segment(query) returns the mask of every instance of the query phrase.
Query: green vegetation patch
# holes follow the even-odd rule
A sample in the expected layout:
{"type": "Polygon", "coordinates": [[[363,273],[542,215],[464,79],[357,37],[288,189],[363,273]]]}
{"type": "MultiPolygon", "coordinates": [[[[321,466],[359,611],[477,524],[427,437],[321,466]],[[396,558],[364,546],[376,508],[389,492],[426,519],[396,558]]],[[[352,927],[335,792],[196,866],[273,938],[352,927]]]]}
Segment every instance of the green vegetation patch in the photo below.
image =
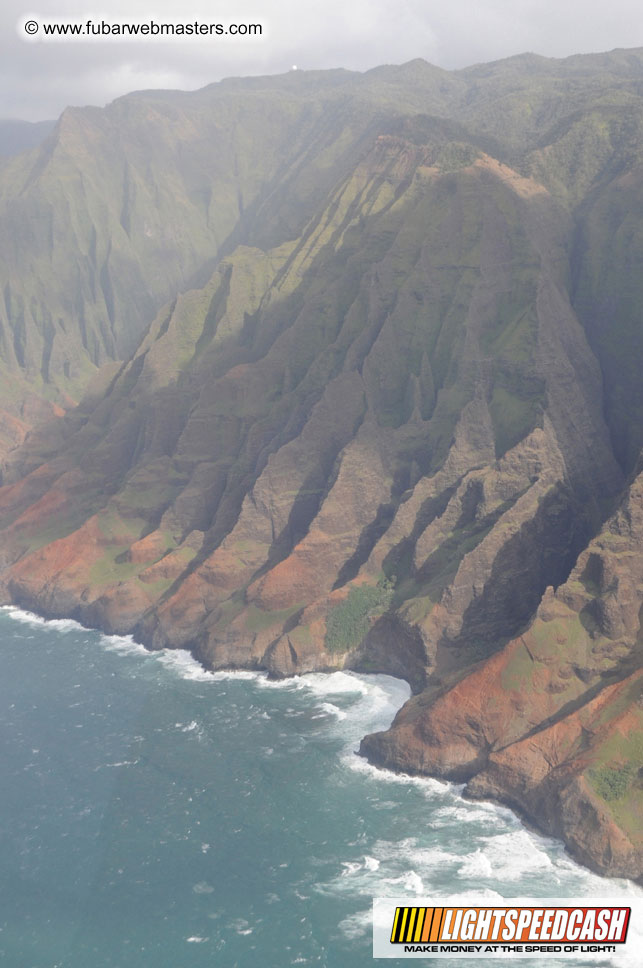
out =
{"type": "Polygon", "coordinates": [[[479,157],[480,153],[475,147],[469,144],[454,142],[450,142],[438,148],[435,159],[435,164],[441,171],[446,172],[456,171],[469,166],[479,157]]]}
{"type": "Polygon", "coordinates": [[[48,526],[39,528],[34,534],[30,535],[26,543],[25,550],[28,553],[35,551],[62,538],[66,537],[78,530],[86,522],[87,518],[91,516],[92,510],[91,502],[81,497],[76,505],[68,511],[64,509],[64,514],[59,511],[51,517],[48,526]]]}
{"type": "Polygon", "coordinates": [[[369,631],[371,620],[388,610],[393,596],[393,585],[388,579],[382,578],[376,586],[362,585],[352,587],[346,599],[333,608],[328,616],[326,626],[325,649],[330,652],[344,652],[359,645],[369,631]]]}
{"type": "Polygon", "coordinates": [[[213,624],[214,629],[221,631],[233,622],[243,611],[246,606],[245,601],[245,589],[233,594],[230,598],[221,603],[217,608],[216,613],[216,618],[213,624]]]}
{"type": "Polygon", "coordinates": [[[123,561],[122,556],[126,554],[129,549],[129,545],[112,545],[104,549],[104,555],[88,569],[88,577],[92,585],[99,585],[112,584],[136,577],[141,570],[141,564],[123,561]]]}
{"type": "Polygon", "coordinates": [[[621,767],[610,767],[604,766],[589,771],[589,778],[595,790],[602,799],[609,802],[622,799],[627,792],[634,778],[635,772],[634,766],[629,764],[621,767]]]}
{"type": "Polygon", "coordinates": [[[297,647],[305,648],[314,644],[314,639],[309,626],[307,625],[300,625],[287,634],[293,646],[297,649],[297,647]]]}
{"type": "Polygon", "coordinates": [[[265,611],[251,604],[248,608],[246,619],[246,629],[250,632],[258,632],[272,627],[278,624],[282,625],[296,612],[303,607],[301,603],[284,609],[269,611],[265,611]]]}
{"type": "Polygon", "coordinates": [[[500,381],[496,383],[489,405],[489,410],[493,424],[497,458],[501,457],[527,435],[535,426],[542,427],[545,401],[545,383],[535,378],[529,379],[527,374],[516,372],[514,379],[507,381],[505,376],[505,386],[500,381]]]}
{"type": "Polygon", "coordinates": [[[138,582],[140,587],[144,589],[151,601],[155,602],[170,588],[173,583],[173,579],[165,578],[161,578],[154,581],[147,581],[138,576],[134,579],[138,582]]]}
{"type": "Polygon", "coordinates": [[[410,624],[419,624],[427,617],[436,603],[429,595],[424,596],[415,596],[406,600],[403,606],[403,616],[410,624]]]}
{"type": "Polygon", "coordinates": [[[592,724],[594,730],[604,724],[609,725],[610,718],[618,717],[624,710],[637,711],[636,718],[624,733],[617,727],[593,752],[595,758],[593,766],[586,771],[585,775],[591,786],[607,805],[615,821],[635,845],[643,843],[643,826],[641,822],[641,798],[643,790],[643,717],[638,706],[641,696],[641,681],[639,677],[619,694],[617,700],[610,702],[599,717],[599,721],[592,724]]]}
{"type": "Polygon", "coordinates": [[[534,662],[526,648],[521,646],[515,652],[507,664],[503,668],[501,672],[501,681],[504,691],[518,691],[531,688],[533,678],[541,663],[534,662]]]}

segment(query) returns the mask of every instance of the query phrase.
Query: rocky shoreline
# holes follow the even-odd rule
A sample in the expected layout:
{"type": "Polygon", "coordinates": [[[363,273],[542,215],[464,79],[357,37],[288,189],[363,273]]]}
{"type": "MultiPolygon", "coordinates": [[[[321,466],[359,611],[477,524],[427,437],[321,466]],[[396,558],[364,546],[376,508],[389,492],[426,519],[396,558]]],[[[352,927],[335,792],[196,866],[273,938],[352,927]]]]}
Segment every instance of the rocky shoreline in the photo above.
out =
{"type": "Polygon", "coordinates": [[[570,851],[603,873],[640,879],[643,872],[643,473],[643,405],[639,211],[643,194],[642,50],[558,61],[527,57],[450,73],[420,61],[366,72],[307,72],[212,85],[200,92],[135,93],[103,109],[68,109],[42,146],[0,165],[0,246],[7,269],[0,306],[0,598],[44,615],[132,636],[150,648],[187,648],[208,668],[262,668],[275,677],[346,668],[405,677],[414,692],[387,732],[363,739],[363,753],[390,768],[466,781],[470,795],[502,799],[569,844],[570,851]]]}
{"type": "MultiPolygon", "coordinates": [[[[446,780],[466,784],[462,794],[466,799],[490,801],[511,809],[528,828],[562,841],[572,857],[582,865],[602,876],[626,878],[643,885],[643,879],[637,857],[607,813],[603,810],[582,779],[563,777],[560,787],[549,775],[541,787],[534,782],[533,764],[520,745],[507,766],[507,757],[486,756],[476,765],[464,770],[457,763],[457,747],[453,763],[449,765],[450,746],[448,740],[441,743],[439,760],[431,757],[424,743],[400,734],[400,724],[405,721],[406,704],[397,714],[390,730],[365,736],[361,741],[359,751],[372,765],[394,772],[446,780]]],[[[355,655],[348,664],[316,665],[314,671],[331,673],[341,668],[363,673],[396,675],[390,668],[374,668],[370,661],[365,669],[355,655]]],[[[270,677],[284,679],[314,670],[285,670],[275,666],[268,668],[256,662],[231,668],[267,672],[270,677]]],[[[224,665],[213,666],[187,647],[207,671],[227,671],[232,667],[224,665]]],[[[78,619],[76,615],[48,614],[36,609],[35,614],[44,619],[78,619]]],[[[96,626],[96,631],[114,635],[113,629],[96,626]]],[[[27,607],[25,602],[4,602],[6,606],[27,607]]],[[[411,687],[416,696],[420,690],[417,680],[411,687]]],[[[445,734],[450,727],[445,723],[445,734]]]]}

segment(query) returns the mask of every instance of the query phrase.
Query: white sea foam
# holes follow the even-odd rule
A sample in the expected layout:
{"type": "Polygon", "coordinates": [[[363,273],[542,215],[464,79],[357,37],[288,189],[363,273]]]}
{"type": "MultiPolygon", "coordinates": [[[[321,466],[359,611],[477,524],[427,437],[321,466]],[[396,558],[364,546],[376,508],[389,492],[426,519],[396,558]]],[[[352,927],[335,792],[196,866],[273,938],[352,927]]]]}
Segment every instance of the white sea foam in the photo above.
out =
{"type": "Polygon", "coordinates": [[[398,877],[392,878],[386,878],[382,881],[387,887],[386,893],[393,895],[403,892],[415,896],[421,896],[425,891],[423,880],[413,869],[398,877]]]}
{"type": "Polygon", "coordinates": [[[189,651],[181,649],[165,649],[154,653],[155,658],[166,668],[186,680],[212,683],[231,679],[242,680],[256,680],[265,675],[264,673],[245,670],[210,671],[204,668],[189,651]]]}
{"type": "Polygon", "coordinates": [[[94,773],[101,769],[112,768],[118,768],[128,766],[134,766],[141,762],[137,759],[129,761],[127,760],[112,763],[108,763],[102,764],[94,768],[94,773]]]}
{"type": "Polygon", "coordinates": [[[357,912],[341,921],[338,926],[344,936],[349,940],[356,940],[365,936],[371,929],[372,911],[370,908],[357,912]]]}
{"type": "MultiPolygon", "coordinates": [[[[320,712],[311,718],[321,720],[325,729],[327,720],[330,715],[335,725],[341,724],[341,734],[345,740],[345,753],[354,756],[354,748],[364,734],[370,731],[388,727],[397,711],[410,694],[409,686],[404,682],[385,675],[370,676],[349,672],[337,671],[333,673],[311,673],[283,680],[274,680],[258,677],[255,684],[261,688],[308,694],[320,712]]],[[[288,709],[285,714],[295,718],[302,714],[300,710],[288,709]]]]}
{"type": "Polygon", "coordinates": [[[101,645],[108,651],[118,653],[124,655],[133,655],[149,657],[153,654],[141,644],[135,641],[131,635],[113,635],[101,634],[100,639],[101,645]]]}
{"type": "Polygon", "coordinates": [[[492,902],[492,903],[504,901],[503,895],[491,888],[486,887],[482,888],[475,888],[469,889],[464,893],[455,892],[453,893],[446,893],[443,895],[444,899],[455,905],[462,903],[470,903],[475,901],[492,902]]]}
{"type": "Polygon", "coordinates": [[[406,868],[412,866],[419,867],[424,871],[444,870],[457,864],[459,860],[458,856],[441,847],[421,847],[416,838],[407,838],[400,841],[377,841],[373,847],[373,852],[380,861],[380,867],[390,870],[396,865],[406,868]]]}
{"type": "Polygon", "coordinates": [[[478,848],[466,857],[464,862],[458,870],[458,877],[473,881],[474,882],[481,878],[492,878],[494,874],[493,868],[491,862],[487,856],[478,848]]]}
{"type": "Polygon", "coordinates": [[[355,752],[358,743],[365,734],[374,730],[388,728],[398,709],[410,695],[410,689],[406,683],[388,676],[380,675],[367,675],[339,671],[329,674],[311,673],[297,679],[298,688],[308,694],[320,711],[318,718],[331,713],[333,721],[329,724],[323,723],[323,728],[335,728],[343,739],[342,758],[346,757],[346,765],[350,768],[360,769],[355,752]]]}
{"type": "MultiPolygon", "coordinates": [[[[488,802],[482,801],[474,804],[469,802],[465,804],[459,802],[455,802],[441,807],[435,810],[432,815],[433,820],[452,822],[456,821],[463,822],[474,820],[487,823],[496,816],[500,808],[488,802]]],[[[511,814],[510,810],[505,810],[507,815],[511,814]]]]}
{"type": "Polygon", "coordinates": [[[358,694],[365,695],[369,690],[368,685],[362,681],[360,677],[354,674],[339,671],[328,674],[322,673],[311,673],[299,678],[299,682],[302,687],[321,697],[358,694]]]}
{"type": "MultiPolygon", "coordinates": [[[[229,679],[248,680],[257,680],[266,678],[266,673],[247,670],[226,670],[213,672],[205,669],[193,656],[189,651],[181,649],[165,649],[157,651],[150,651],[130,635],[118,635],[100,634],[100,643],[107,651],[152,658],[185,679],[206,682],[215,682],[229,679]]],[[[6,614],[14,620],[38,629],[50,628],[60,632],[91,631],[72,619],[45,619],[33,613],[11,605],[0,606],[6,614]]]]}
{"type": "MultiPolygon", "coordinates": [[[[427,833],[422,839],[410,838],[397,842],[379,841],[374,844],[363,841],[361,857],[349,857],[328,884],[320,886],[320,890],[354,896],[396,894],[416,895],[429,891],[444,893],[445,874],[463,889],[453,897],[472,896],[472,886],[481,899],[501,899],[494,889],[499,883],[515,884],[517,893],[524,874],[541,877],[542,883],[558,884],[570,896],[643,896],[643,891],[627,881],[607,881],[576,865],[563,851],[562,845],[528,832],[508,809],[485,803],[468,803],[460,798],[461,786],[427,778],[402,775],[374,767],[353,752],[364,734],[387,728],[401,705],[408,699],[410,690],[405,682],[385,676],[368,676],[345,672],[314,674],[281,681],[268,680],[264,673],[248,671],[208,672],[185,649],[151,653],[129,636],[101,636],[102,645],[110,651],[147,657],[183,679],[207,684],[229,679],[251,680],[256,687],[301,694],[294,706],[309,697],[323,716],[319,726],[343,737],[339,755],[343,766],[361,774],[368,783],[380,783],[378,794],[388,785],[412,785],[426,800],[427,833]],[[431,844],[431,829],[440,828],[441,846],[431,844]],[[468,823],[466,837],[462,836],[462,827],[468,823]]],[[[61,632],[83,629],[78,623],[68,620],[47,621],[11,605],[2,609],[16,621],[41,629],[48,626],[61,632]]],[[[347,937],[360,930],[360,914],[370,917],[370,912],[361,912],[342,921],[342,933],[347,937]]],[[[214,889],[205,880],[192,888],[195,893],[210,894],[214,889]]],[[[177,723],[177,728],[199,735],[197,722],[177,723]]],[[[615,962],[621,968],[633,968],[638,962],[623,960],[615,962]]],[[[379,805],[394,810],[398,802],[382,800],[379,805]]],[[[104,766],[130,766],[126,761],[104,766]]],[[[239,925],[240,933],[249,929],[239,925]]]]}
{"type": "Polygon", "coordinates": [[[508,833],[487,837],[483,853],[494,875],[503,880],[518,880],[526,873],[551,871],[553,863],[545,848],[546,842],[530,833],[523,828],[508,833]]]}
{"type": "Polygon", "coordinates": [[[360,872],[374,872],[378,870],[380,866],[380,861],[376,858],[366,855],[358,861],[352,862],[342,862],[343,870],[340,875],[342,877],[349,877],[360,872]]]}
{"type": "Polygon", "coordinates": [[[14,620],[30,626],[39,628],[48,627],[63,633],[72,631],[85,630],[85,627],[73,620],[69,619],[45,619],[33,613],[8,604],[7,606],[0,606],[0,610],[4,611],[8,616],[14,620]]]}
{"type": "MultiPolygon", "coordinates": [[[[494,882],[518,883],[525,874],[539,876],[553,884],[564,884],[570,895],[587,896],[608,893],[617,896],[643,893],[629,881],[606,881],[579,866],[565,854],[561,844],[526,830],[516,816],[506,808],[485,802],[469,803],[461,799],[463,786],[427,778],[394,773],[373,766],[354,753],[356,744],[365,733],[387,728],[399,708],[410,695],[406,683],[384,676],[359,676],[352,673],[334,673],[327,676],[316,674],[277,684],[280,688],[303,689],[322,701],[320,709],[342,702],[343,719],[335,719],[328,727],[340,731],[347,743],[340,754],[343,765],[378,784],[411,785],[427,799],[427,832],[433,827],[444,828],[445,846],[427,846],[413,838],[400,842],[379,842],[370,849],[375,865],[351,859],[343,862],[341,874],[320,889],[341,892],[368,893],[372,895],[390,893],[391,886],[410,894],[421,893],[421,886],[443,891],[444,871],[450,871],[452,877],[468,884],[466,890],[471,896],[471,884],[479,898],[498,899],[502,896],[494,889],[494,882]],[[478,834],[469,826],[466,840],[461,836],[462,825],[476,824],[481,828],[478,834]],[[466,842],[469,846],[469,853],[459,853],[466,842]]],[[[344,927],[351,931],[348,918],[344,927]]]]}
{"type": "Polygon", "coordinates": [[[256,684],[260,688],[268,690],[287,691],[300,691],[305,688],[302,681],[302,677],[293,677],[285,679],[274,679],[270,678],[264,673],[257,673],[256,684]]]}
{"type": "Polygon", "coordinates": [[[181,732],[186,733],[193,734],[199,742],[204,738],[204,730],[203,726],[194,720],[188,723],[175,723],[175,728],[180,730],[181,732]]]}
{"type": "Polygon", "coordinates": [[[203,881],[194,885],[192,889],[194,893],[199,894],[210,894],[214,892],[214,887],[208,883],[203,881]]]}
{"type": "Polygon", "coordinates": [[[460,794],[463,789],[463,785],[427,777],[394,772],[385,768],[376,766],[352,752],[342,755],[342,762],[352,770],[361,773],[371,779],[380,783],[389,783],[393,785],[406,785],[415,787],[429,799],[436,802],[441,798],[460,794]]]}
{"type": "Polygon", "coordinates": [[[338,720],[342,720],[346,719],[348,714],[336,705],[332,703],[328,702],[322,702],[320,708],[326,713],[333,716],[338,720]]]}
{"type": "Polygon", "coordinates": [[[189,651],[176,649],[168,649],[156,653],[157,660],[167,669],[177,674],[184,679],[199,681],[212,681],[213,674],[204,669],[202,665],[197,661],[189,651]]]}
{"type": "MultiPolygon", "coordinates": [[[[419,836],[396,841],[378,841],[368,846],[368,855],[348,857],[330,880],[318,886],[319,892],[351,897],[396,895],[421,896],[427,892],[445,894],[445,882],[462,884],[462,890],[454,893],[454,900],[467,895],[494,902],[504,899],[496,888],[502,883],[506,892],[519,893],[522,878],[532,876],[532,883],[559,885],[568,896],[627,895],[643,893],[628,881],[607,881],[582,868],[565,854],[562,844],[528,831],[509,809],[484,802],[471,803],[462,799],[462,785],[427,778],[394,773],[373,766],[354,752],[358,741],[366,733],[388,727],[398,709],[408,697],[409,691],[405,683],[382,676],[358,677],[363,689],[340,700],[346,718],[329,722],[327,728],[339,731],[346,741],[339,755],[343,766],[360,773],[370,784],[413,786],[426,801],[426,827],[419,836]],[[440,840],[435,844],[437,828],[440,840]]],[[[333,690],[350,691],[355,685],[336,680],[334,673],[326,683],[322,677],[314,677],[313,696],[334,698],[333,690]]],[[[339,927],[346,938],[360,937],[360,918],[358,914],[345,919],[339,927]]],[[[620,968],[635,968],[633,963],[622,960],[613,963],[620,968]]],[[[354,674],[339,674],[356,680],[354,674]]]]}

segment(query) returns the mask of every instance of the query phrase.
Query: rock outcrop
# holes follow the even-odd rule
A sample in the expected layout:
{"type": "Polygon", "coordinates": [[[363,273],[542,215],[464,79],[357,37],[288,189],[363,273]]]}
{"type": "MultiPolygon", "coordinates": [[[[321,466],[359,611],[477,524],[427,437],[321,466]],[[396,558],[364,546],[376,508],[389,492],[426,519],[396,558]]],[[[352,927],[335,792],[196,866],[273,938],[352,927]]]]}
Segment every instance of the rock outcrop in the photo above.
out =
{"type": "Polygon", "coordinates": [[[365,738],[361,750],[377,764],[465,781],[470,795],[501,800],[566,842],[577,857],[604,873],[643,876],[641,793],[641,644],[643,503],[637,299],[622,297],[624,250],[639,182],[640,53],[624,61],[618,52],[604,60],[506,62],[451,75],[419,62],[355,76],[347,72],[224,83],[193,95],[133,95],[102,111],[67,113],[45,146],[0,168],[5,246],[30,205],[53,228],[24,243],[33,258],[21,261],[16,243],[0,324],[7,384],[1,417],[0,597],[50,617],[72,617],[115,633],[133,633],[151,648],[189,648],[209,668],[252,667],[280,676],[345,667],[406,677],[415,693],[387,732],[365,738]],[[630,355],[616,389],[621,337],[630,355]],[[630,425],[624,416],[627,392],[633,401],[630,425]]]}
{"type": "Polygon", "coordinates": [[[371,735],[362,742],[363,751],[377,762],[467,782],[466,791],[473,797],[490,797],[508,804],[552,834],[563,838],[578,858],[604,872],[640,879],[642,774],[640,763],[643,746],[643,667],[641,620],[643,613],[643,474],[636,476],[619,508],[580,556],[569,577],[556,592],[549,586],[528,629],[456,682],[416,696],[399,713],[389,733],[371,735]]]}

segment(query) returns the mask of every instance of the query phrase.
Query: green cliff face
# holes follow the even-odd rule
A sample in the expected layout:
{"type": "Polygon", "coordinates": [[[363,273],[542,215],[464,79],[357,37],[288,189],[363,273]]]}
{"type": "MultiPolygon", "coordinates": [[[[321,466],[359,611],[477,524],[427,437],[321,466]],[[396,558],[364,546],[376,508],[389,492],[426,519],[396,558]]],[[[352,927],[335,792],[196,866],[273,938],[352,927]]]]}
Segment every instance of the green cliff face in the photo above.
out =
{"type": "Polygon", "coordinates": [[[365,739],[365,753],[392,766],[469,780],[472,792],[510,801],[600,869],[639,877],[643,872],[640,825],[633,819],[641,728],[634,713],[642,599],[634,559],[640,502],[637,469],[643,431],[637,221],[643,125],[639,83],[643,55],[635,51],[557,61],[526,56],[450,74],[419,61],[358,75],[340,71],[225,82],[194,93],[131,94],[103,110],[67,111],[45,145],[0,166],[0,240],[6,268],[0,312],[4,465],[0,501],[2,597],[45,613],[134,634],[151,647],[190,647],[208,667],[257,666],[277,675],[346,667],[405,676],[416,692],[388,733],[365,739]],[[538,763],[523,754],[536,733],[543,741],[538,763]],[[603,577],[612,567],[622,576],[615,586],[603,577]],[[517,763],[533,763],[530,777],[521,776],[517,763]],[[591,833],[580,831],[591,808],[591,833]],[[47,401],[58,416],[43,419],[47,401]]]}

